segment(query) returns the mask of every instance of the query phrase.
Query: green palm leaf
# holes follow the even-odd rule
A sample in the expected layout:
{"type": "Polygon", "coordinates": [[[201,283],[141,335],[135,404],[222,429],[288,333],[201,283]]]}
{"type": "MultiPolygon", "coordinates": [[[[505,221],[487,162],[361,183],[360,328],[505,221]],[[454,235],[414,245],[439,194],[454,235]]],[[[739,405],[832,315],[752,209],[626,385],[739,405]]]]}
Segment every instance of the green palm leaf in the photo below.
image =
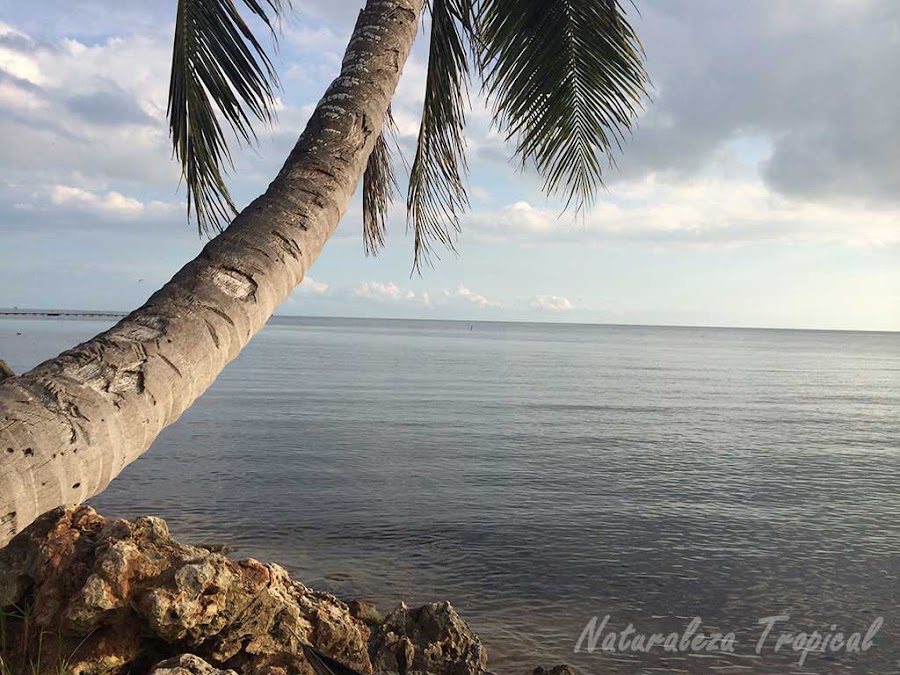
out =
{"type": "Polygon", "coordinates": [[[480,62],[487,94],[493,102],[496,125],[517,143],[516,152],[523,162],[532,161],[545,182],[543,187],[548,194],[563,192],[568,205],[574,202],[578,208],[592,203],[605,166],[614,164],[613,149],[620,148],[625,132],[630,130],[642,103],[648,78],[644,69],[642,47],[617,0],[481,0],[478,15],[480,62]]]}
{"type": "MultiPolygon", "coordinates": [[[[169,95],[168,115],[174,154],[181,164],[187,191],[188,219],[194,212],[200,232],[210,233],[221,229],[237,212],[224,180],[223,166],[234,166],[223,128],[226,124],[241,142],[252,144],[256,139],[251,117],[270,124],[274,119],[274,89],[278,81],[272,63],[244,20],[232,0],[178,0],[169,95]]],[[[274,31],[273,21],[290,5],[290,0],[242,0],[247,9],[274,31]]]]}
{"type": "Polygon", "coordinates": [[[397,184],[394,176],[392,156],[386,137],[388,133],[395,134],[396,130],[391,111],[389,106],[382,130],[369,157],[363,179],[362,201],[363,213],[363,236],[366,255],[376,255],[384,245],[385,233],[385,221],[397,184]]]}
{"type": "Polygon", "coordinates": [[[407,204],[408,223],[414,232],[414,269],[419,269],[430,257],[433,242],[439,242],[454,250],[454,239],[459,230],[459,214],[468,204],[463,176],[466,172],[464,130],[469,78],[468,51],[472,35],[471,0],[432,0],[430,7],[431,17],[431,30],[424,105],[415,156],[411,167],[407,204]]]}

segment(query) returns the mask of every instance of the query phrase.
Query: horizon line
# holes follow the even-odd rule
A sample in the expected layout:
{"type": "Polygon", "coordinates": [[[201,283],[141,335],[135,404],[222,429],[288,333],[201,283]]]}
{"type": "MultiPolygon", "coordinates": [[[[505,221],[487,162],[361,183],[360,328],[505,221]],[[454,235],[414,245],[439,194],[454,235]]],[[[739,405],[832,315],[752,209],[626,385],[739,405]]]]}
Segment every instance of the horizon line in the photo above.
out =
{"type": "MultiPolygon", "coordinates": [[[[796,331],[819,332],[871,333],[898,334],[900,330],[841,328],[821,328],[799,327],[675,324],[559,321],[543,320],[477,319],[388,317],[287,314],[274,313],[271,318],[327,319],[348,320],[440,322],[449,323],[471,323],[533,324],[544,325],[651,328],[667,328],[737,330],[796,331]]],[[[24,308],[0,308],[0,318],[57,318],[66,317],[92,320],[125,318],[131,312],[112,310],[87,310],[24,308]]]]}

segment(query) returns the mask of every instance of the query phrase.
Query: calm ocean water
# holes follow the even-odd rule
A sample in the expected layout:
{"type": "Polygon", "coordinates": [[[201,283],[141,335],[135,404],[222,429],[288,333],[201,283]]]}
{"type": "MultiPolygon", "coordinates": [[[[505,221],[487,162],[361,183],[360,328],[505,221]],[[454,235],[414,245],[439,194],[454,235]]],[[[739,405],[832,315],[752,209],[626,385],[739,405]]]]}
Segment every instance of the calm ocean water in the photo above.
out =
{"type": "MultiPolygon", "coordinates": [[[[401,599],[410,604],[448,598],[487,642],[492,665],[500,673],[529,673],[534,666],[569,661],[586,673],[712,672],[795,673],[900,673],[900,334],[872,333],[281,318],[273,320],[195,406],[92,504],[108,516],[161,515],[176,536],[197,543],[228,543],[237,556],[280,562],[302,581],[345,597],[373,598],[384,612],[401,599]],[[735,654],[604,652],[572,653],[590,617],[608,617],[604,635],[632,624],[638,633],[685,632],[692,617],[701,617],[704,631],[735,632],[735,654]],[[775,639],[784,631],[865,632],[879,616],[884,622],[868,652],[809,653],[803,666],[789,644],[774,654],[775,639]],[[763,617],[788,614],[756,654],[763,617]]],[[[101,321],[0,320],[0,355],[20,372],[106,327],[101,321]]]]}

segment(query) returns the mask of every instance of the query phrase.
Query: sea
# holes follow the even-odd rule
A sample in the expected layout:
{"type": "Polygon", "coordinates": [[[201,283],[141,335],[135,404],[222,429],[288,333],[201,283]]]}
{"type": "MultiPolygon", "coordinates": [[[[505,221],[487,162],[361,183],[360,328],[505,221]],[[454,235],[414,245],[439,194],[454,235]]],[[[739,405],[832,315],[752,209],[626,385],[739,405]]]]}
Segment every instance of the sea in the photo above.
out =
{"type": "MultiPolygon", "coordinates": [[[[402,601],[411,606],[448,599],[484,641],[494,672],[526,675],[537,667],[569,662],[581,673],[899,673],[900,648],[900,333],[275,317],[195,405],[91,504],[107,516],[161,515],[175,536],[190,543],[229,545],[233,555],[280,563],[305,584],[348,599],[367,598],[385,614],[402,601]]],[[[112,319],[0,319],[0,355],[19,373],[108,327],[112,319]]]]}

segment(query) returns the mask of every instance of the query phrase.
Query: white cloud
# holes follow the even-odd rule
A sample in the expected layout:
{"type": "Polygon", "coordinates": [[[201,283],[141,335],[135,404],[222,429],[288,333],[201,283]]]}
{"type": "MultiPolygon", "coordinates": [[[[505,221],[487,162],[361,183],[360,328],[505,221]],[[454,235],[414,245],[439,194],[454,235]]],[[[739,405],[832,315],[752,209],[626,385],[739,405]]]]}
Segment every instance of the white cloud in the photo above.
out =
{"type": "MultiPolygon", "coordinates": [[[[167,75],[170,60],[169,45],[145,36],[131,36],[127,38],[112,38],[100,44],[88,46],[71,39],[66,39],[58,49],[41,48],[35,51],[33,56],[48,87],[78,91],[100,87],[112,83],[129,94],[151,113],[164,113],[166,108],[168,80],[167,75]]],[[[164,119],[164,115],[159,115],[159,119],[164,119]]]]}
{"type": "MultiPolygon", "coordinates": [[[[895,0],[795,0],[791,2],[724,3],[713,0],[673,0],[647,3],[635,27],[646,48],[648,69],[655,88],[652,101],[617,162],[627,177],[634,178],[649,172],[670,172],[687,178],[702,172],[706,161],[735,137],[750,132],[766,138],[772,145],[772,154],[765,162],[763,178],[770,187],[789,196],[829,201],[837,197],[899,203],[900,157],[891,141],[900,125],[900,101],[895,84],[900,78],[897,31],[900,6],[895,0]]],[[[616,172],[609,172],[610,186],[617,180],[616,172]]]]}
{"type": "Polygon", "coordinates": [[[454,308],[469,308],[474,307],[480,309],[500,307],[500,303],[494,302],[462,285],[454,289],[431,289],[416,291],[391,282],[364,281],[349,290],[349,295],[353,298],[386,303],[412,305],[430,308],[437,307],[454,308]]]}
{"type": "Polygon", "coordinates": [[[110,216],[125,219],[133,218],[147,214],[156,214],[165,213],[176,208],[175,205],[158,202],[151,202],[145,203],[115,191],[100,193],[65,185],[56,185],[50,190],[49,200],[53,205],[73,207],[79,210],[100,213],[110,216]]]}
{"type": "Polygon", "coordinates": [[[103,195],[65,185],[57,185],[52,189],[50,197],[52,203],[56,205],[76,205],[111,213],[131,216],[139,214],[143,209],[143,204],[137,200],[113,191],[103,195]]]}
{"type": "Polygon", "coordinates": [[[783,196],[773,191],[759,178],[740,179],[707,175],[680,182],[650,174],[642,179],[618,183],[592,209],[581,216],[561,212],[556,208],[535,206],[525,201],[516,202],[498,211],[480,210],[467,218],[464,224],[475,236],[492,241],[515,240],[519,241],[600,242],[612,240],[638,240],[664,244],[677,243],[692,245],[730,245],[764,241],[795,243],[832,243],[855,246],[886,246],[900,243],[897,210],[873,208],[861,203],[830,204],[783,196]]]}
{"type": "Polygon", "coordinates": [[[34,84],[39,85],[43,83],[44,79],[41,73],[40,68],[34,59],[30,58],[26,55],[4,47],[0,47],[0,70],[17,79],[34,84]]]}
{"type": "Polygon", "coordinates": [[[474,292],[460,284],[455,291],[445,291],[445,297],[459,299],[467,303],[475,306],[479,308],[498,307],[498,303],[492,302],[485,297],[474,292]]]}
{"type": "Polygon", "coordinates": [[[380,301],[394,302],[416,300],[416,294],[414,291],[399,286],[393,282],[384,283],[373,281],[361,282],[361,283],[353,289],[352,294],[354,297],[380,301]]]}
{"type": "Polygon", "coordinates": [[[297,293],[309,295],[323,295],[329,292],[330,287],[327,283],[314,280],[311,276],[306,276],[301,283],[297,290],[297,293]]]}
{"type": "Polygon", "coordinates": [[[25,35],[10,25],[0,20],[0,36],[7,36],[9,35],[23,37],[25,35]]]}
{"type": "Polygon", "coordinates": [[[566,311],[575,309],[575,305],[567,298],[562,296],[540,294],[533,297],[528,305],[534,309],[549,311],[566,311]]]}
{"type": "Polygon", "coordinates": [[[7,107],[24,111],[33,111],[46,107],[47,103],[34,93],[14,82],[4,81],[0,81],[0,107],[7,107]]]}
{"type": "Polygon", "coordinates": [[[142,190],[158,188],[172,194],[178,183],[178,167],[171,159],[165,120],[170,44],[145,36],[113,38],[91,46],[70,39],[55,43],[37,42],[5,25],[0,30],[3,37],[14,36],[0,44],[0,134],[4,147],[0,164],[7,175],[14,175],[38,189],[50,189],[53,184],[66,183],[74,171],[111,181],[138,184],[142,190]]]}

